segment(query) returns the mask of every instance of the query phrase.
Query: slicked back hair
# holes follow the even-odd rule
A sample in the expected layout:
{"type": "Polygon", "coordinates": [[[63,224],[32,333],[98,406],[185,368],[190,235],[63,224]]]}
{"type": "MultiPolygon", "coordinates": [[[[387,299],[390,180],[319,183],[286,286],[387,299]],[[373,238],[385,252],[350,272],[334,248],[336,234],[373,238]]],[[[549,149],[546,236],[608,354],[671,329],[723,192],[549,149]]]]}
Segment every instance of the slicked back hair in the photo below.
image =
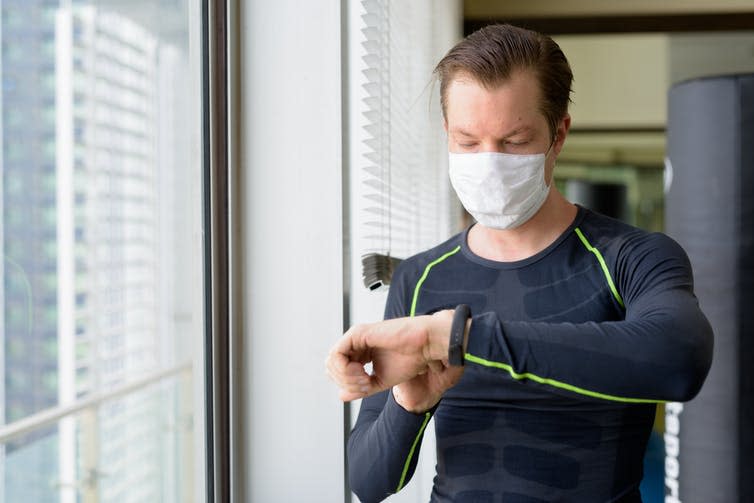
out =
{"type": "Polygon", "coordinates": [[[531,71],[539,83],[541,100],[540,111],[547,120],[552,137],[555,137],[558,125],[568,112],[573,76],[569,63],[559,46],[548,36],[529,30],[506,24],[497,24],[484,27],[471,34],[454,46],[437,65],[434,72],[439,78],[443,116],[447,118],[447,91],[449,83],[456,77],[461,75],[470,77],[487,89],[493,89],[509,80],[515,71],[531,71]]]}

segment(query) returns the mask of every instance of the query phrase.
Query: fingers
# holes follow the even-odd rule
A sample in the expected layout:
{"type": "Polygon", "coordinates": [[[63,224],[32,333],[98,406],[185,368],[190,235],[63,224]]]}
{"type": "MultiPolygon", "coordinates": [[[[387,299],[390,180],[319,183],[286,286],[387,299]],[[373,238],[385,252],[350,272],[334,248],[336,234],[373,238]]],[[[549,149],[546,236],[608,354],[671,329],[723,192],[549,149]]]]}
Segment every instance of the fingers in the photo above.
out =
{"type": "Polygon", "coordinates": [[[447,389],[455,385],[459,381],[462,376],[464,372],[464,366],[444,366],[443,371],[438,374],[440,374],[441,388],[447,389]]]}
{"type": "Polygon", "coordinates": [[[331,353],[326,362],[326,368],[328,373],[333,380],[340,385],[349,384],[362,380],[368,379],[368,375],[360,362],[350,360],[347,356],[340,353],[331,353]]]}
{"type": "Polygon", "coordinates": [[[348,402],[359,399],[362,399],[369,395],[364,393],[358,392],[360,393],[349,392],[341,390],[339,394],[340,400],[344,402],[348,402]]]}
{"type": "Polygon", "coordinates": [[[354,361],[349,355],[339,352],[336,348],[348,347],[343,341],[339,341],[330,353],[326,361],[326,371],[329,376],[340,388],[340,398],[345,401],[349,401],[358,398],[362,398],[374,392],[370,377],[366,372],[363,365],[360,361],[354,361]]]}
{"type": "Polygon", "coordinates": [[[427,364],[430,370],[434,372],[438,372],[438,373],[443,371],[445,366],[444,367],[443,362],[436,360],[431,360],[427,362],[427,364]]]}
{"type": "Polygon", "coordinates": [[[427,362],[424,356],[427,345],[428,330],[427,326],[430,316],[394,319],[375,323],[354,325],[335,343],[326,361],[327,374],[340,387],[340,398],[345,401],[361,398],[385,389],[390,385],[427,372],[443,372],[444,365],[441,361],[427,362]],[[363,364],[374,360],[380,364],[375,367],[375,373],[372,377],[364,370],[363,364]]]}

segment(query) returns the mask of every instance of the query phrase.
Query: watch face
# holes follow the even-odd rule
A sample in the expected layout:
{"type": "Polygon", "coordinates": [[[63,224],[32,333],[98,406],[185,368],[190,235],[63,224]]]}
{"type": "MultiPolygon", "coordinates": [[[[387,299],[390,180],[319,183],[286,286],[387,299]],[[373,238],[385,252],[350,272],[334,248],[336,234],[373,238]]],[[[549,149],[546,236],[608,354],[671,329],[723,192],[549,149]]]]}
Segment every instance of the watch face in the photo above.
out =
{"type": "Polygon", "coordinates": [[[464,347],[463,349],[466,322],[470,315],[470,309],[466,304],[461,304],[455,309],[451,326],[451,330],[449,344],[448,361],[451,366],[460,366],[464,365],[464,347]]]}
{"type": "Polygon", "coordinates": [[[448,359],[449,365],[454,366],[464,366],[464,358],[462,345],[455,345],[449,347],[449,352],[448,359]]]}

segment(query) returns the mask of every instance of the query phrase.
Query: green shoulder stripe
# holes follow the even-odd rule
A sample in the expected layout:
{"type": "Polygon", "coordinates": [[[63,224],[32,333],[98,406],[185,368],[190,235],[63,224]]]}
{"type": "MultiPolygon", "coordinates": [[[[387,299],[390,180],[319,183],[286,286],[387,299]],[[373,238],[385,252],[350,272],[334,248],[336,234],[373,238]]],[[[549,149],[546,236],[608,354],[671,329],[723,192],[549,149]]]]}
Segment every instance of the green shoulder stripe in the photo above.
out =
{"type": "Polygon", "coordinates": [[[416,284],[411,305],[410,315],[412,318],[415,314],[416,307],[420,290],[422,285],[428,276],[431,268],[445,260],[449,257],[457,253],[461,248],[460,244],[452,250],[444,254],[427,265],[424,270],[422,275],[416,284]]]}
{"type": "Polygon", "coordinates": [[[625,309],[625,306],[623,300],[618,292],[605,261],[600,251],[593,247],[586,238],[580,229],[576,226],[575,232],[587,250],[593,253],[596,257],[602,269],[604,275],[611,291],[618,304],[625,309]]]}

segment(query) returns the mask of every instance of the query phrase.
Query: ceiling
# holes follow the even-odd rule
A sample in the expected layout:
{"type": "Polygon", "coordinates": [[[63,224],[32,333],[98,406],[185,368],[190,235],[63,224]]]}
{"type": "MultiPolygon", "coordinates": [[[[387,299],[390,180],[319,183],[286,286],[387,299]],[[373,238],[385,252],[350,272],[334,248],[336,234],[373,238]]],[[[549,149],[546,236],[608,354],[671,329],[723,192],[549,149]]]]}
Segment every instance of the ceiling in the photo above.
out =
{"type": "Polygon", "coordinates": [[[680,1],[632,0],[628,2],[623,0],[464,0],[464,17],[475,19],[490,17],[561,17],[566,16],[635,15],[688,14],[754,12],[754,3],[750,0],[686,0],[680,1]]]}
{"type": "Polygon", "coordinates": [[[464,32],[469,33],[484,25],[496,22],[508,22],[549,34],[669,32],[738,31],[754,30],[754,3],[750,0],[687,0],[679,1],[633,0],[629,2],[617,0],[464,0],[464,32]]]}

